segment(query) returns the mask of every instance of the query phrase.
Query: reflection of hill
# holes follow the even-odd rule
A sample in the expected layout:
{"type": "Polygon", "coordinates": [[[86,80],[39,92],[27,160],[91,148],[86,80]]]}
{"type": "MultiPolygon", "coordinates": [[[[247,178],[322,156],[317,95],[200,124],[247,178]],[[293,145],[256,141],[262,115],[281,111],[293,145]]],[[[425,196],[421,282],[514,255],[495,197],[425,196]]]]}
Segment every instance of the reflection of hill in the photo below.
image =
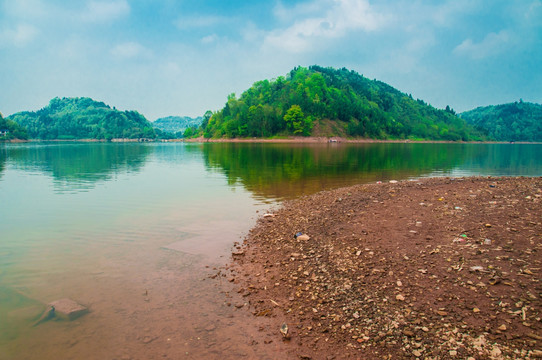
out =
{"type": "Polygon", "coordinates": [[[248,144],[227,143],[223,144],[207,144],[203,149],[206,165],[223,171],[231,183],[240,182],[250,191],[264,198],[285,199],[337,187],[388,179],[401,179],[420,176],[437,171],[447,171],[461,164],[467,155],[463,144],[418,144],[396,143],[360,144],[319,144],[303,145],[281,144],[248,144]]]}
{"type": "Polygon", "coordinates": [[[120,172],[136,172],[140,170],[148,156],[152,151],[153,147],[149,145],[116,143],[59,143],[53,144],[37,145],[33,144],[9,147],[7,151],[7,157],[13,164],[15,168],[28,171],[37,171],[50,173],[61,190],[79,190],[93,187],[96,182],[110,179],[111,175],[120,172]]]}
{"type": "Polygon", "coordinates": [[[5,166],[5,163],[7,159],[7,153],[6,148],[2,145],[0,143],[0,180],[2,177],[5,166]]]}

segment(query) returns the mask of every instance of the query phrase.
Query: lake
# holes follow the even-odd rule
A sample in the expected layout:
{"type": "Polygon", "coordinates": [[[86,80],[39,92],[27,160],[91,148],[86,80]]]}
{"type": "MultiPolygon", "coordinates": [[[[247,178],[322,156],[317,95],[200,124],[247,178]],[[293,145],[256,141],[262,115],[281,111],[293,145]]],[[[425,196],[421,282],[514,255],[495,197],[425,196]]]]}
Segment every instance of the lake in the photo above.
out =
{"type": "Polygon", "coordinates": [[[283,345],[278,340],[268,346],[258,342],[258,330],[253,324],[261,321],[235,307],[242,298],[234,292],[219,269],[228,262],[233,244],[242,240],[259,216],[287,200],[321,191],[355,184],[436,176],[458,177],[475,175],[542,176],[542,144],[433,144],[399,143],[349,144],[145,143],[24,143],[0,145],[0,359],[152,359],[244,357],[275,358],[283,345]],[[47,303],[67,297],[89,308],[90,312],[70,322],[56,318],[36,324],[47,303]]]}

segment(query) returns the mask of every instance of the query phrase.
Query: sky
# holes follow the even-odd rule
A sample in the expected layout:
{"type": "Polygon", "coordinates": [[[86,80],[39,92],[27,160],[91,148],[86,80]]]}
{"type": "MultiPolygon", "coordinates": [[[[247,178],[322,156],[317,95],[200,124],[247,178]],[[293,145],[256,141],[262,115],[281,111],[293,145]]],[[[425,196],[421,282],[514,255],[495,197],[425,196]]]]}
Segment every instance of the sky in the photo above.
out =
{"type": "Polygon", "coordinates": [[[294,67],[316,65],[354,70],[368,78],[384,81],[399,90],[438,108],[449,106],[459,112],[482,106],[519,101],[542,103],[542,0],[293,0],[197,0],[0,0],[0,112],[5,116],[21,111],[34,111],[45,107],[53,97],[90,97],[121,110],[137,110],[151,121],[164,116],[202,116],[207,110],[216,111],[223,107],[230,93],[239,95],[257,81],[286,75],[294,67]]]}

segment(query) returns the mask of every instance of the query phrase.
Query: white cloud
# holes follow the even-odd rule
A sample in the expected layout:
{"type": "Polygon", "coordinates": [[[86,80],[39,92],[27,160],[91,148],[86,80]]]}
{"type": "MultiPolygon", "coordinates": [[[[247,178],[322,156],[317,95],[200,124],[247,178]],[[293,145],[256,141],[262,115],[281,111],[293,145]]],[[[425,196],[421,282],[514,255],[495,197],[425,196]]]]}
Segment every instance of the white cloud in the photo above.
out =
{"type": "Polygon", "coordinates": [[[28,24],[19,24],[13,28],[6,28],[0,32],[0,46],[12,46],[23,47],[28,44],[33,40],[34,40],[38,33],[38,30],[33,26],[28,24]]]}
{"type": "Polygon", "coordinates": [[[322,1],[317,1],[301,3],[297,4],[292,7],[285,7],[280,0],[273,9],[273,13],[275,17],[282,21],[291,21],[297,19],[295,18],[303,17],[320,12],[323,6],[322,1]]]}
{"type": "MultiPolygon", "coordinates": [[[[318,3],[322,7],[326,6],[327,10],[322,10],[323,15],[316,17],[309,17],[297,21],[293,24],[285,29],[275,30],[267,34],[264,41],[266,46],[284,49],[291,52],[302,52],[310,50],[317,45],[320,40],[339,38],[352,31],[364,31],[368,32],[376,30],[382,27],[387,22],[388,17],[373,10],[367,0],[330,0],[318,3]]],[[[279,15],[283,10],[278,11],[279,15]]]]}
{"type": "Polygon", "coordinates": [[[425,9],[418,9],[424,16],[428,15],[434,24],[438,26],[451,26],[465,14],[476,12],[479,12],[481,8],[488,5],[480,1],[466,0],[452,0],[443,4],[437,5],[431,9],[432,5],[425,9]]]}
{"type": "Polygon", "coordinates": [[[181,30],[193,28],[200,28],[209,27],[228,22],[229,20],[228,18],[219,16],[195,16],[191,17],[183,17],[178,19],[175,24],[181,30]]]}
{"type": "Polygon", "coordinates": [[[542,26],[542,1],[538,0],[531,2],[524,14],[525,19],[528,23],[530,25],[532,24],[533,26],[540,27],[542,26]]]}
{"type": "Polygon", "coordinates": [[[83,17],[83,21],[94,22],[105,22],[117,19],[130,13],[130,7],[126,0],[116,0],[114,1],[91,1],[87,3],[86,11],[83,17]]]}
{"type": "Polygon", "coordinates": [[[465,40],[453,50],[454,54],[467,56],[473,59],[481,59],[500,54],[506,50],[512,42],[512,34],[507,30],[502,30],[497,33],[489,33],[481,42],[477,43],[473,42],[473,40],[469,38],[465,40]]]}
{"type": "Polygon", "coordinates": [[[147,57],[151,55],[151,52],[147,48],[140,44],[136,42],[128,42],[119,44],[111,50],[111,54],[119,58],[129,59],[133,58],[142,57],[147,57]]]}
{"type": "Polygon", "coordinates": [[[26,20],[34,19],[42,17],[47,14],[46,7],[41,0],[12,0],[4,2],[2,10],[7,14],[14,17],[21,19],[28,19],[26,20]]]}
{"type": "Polygon", "coordinates": [[[206,36],[201,39],[201,42],[204,44],[208,44],[213,43],[217,41],[219,37],[215,34],[211,34],[211,35],[206,36]]]}

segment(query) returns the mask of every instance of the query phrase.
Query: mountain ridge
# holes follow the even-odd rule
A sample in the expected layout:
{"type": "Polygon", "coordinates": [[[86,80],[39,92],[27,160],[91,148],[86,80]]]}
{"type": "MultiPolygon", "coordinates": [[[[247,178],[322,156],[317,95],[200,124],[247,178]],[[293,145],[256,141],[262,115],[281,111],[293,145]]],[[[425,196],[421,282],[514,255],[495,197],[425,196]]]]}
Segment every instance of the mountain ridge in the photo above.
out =
{"type": "Polygon", "coordinates": [[[60,98],[56,97],[51,100],[48,105],[37,111],[24,111],[11,115],[7,118],[17,123],[28,131],[29,137],[33,139],[54,140],[97,139],[109,140],[116,138],[126,138],[131,139],[142,138],[155,139],[157,135],[150,122],[137,111],[120,111],[107,105],[103,102],[94,100],[88,97],[60,98]]]}
{"type": "Polygon", "coordinates": [[[542,105],[534,103],[524,102],[521,100],[517,102],[496,105],[482,106],[476,108],[459,114],[462,118],[488,136],[490,139],[498,141],[515,141],[542,142],[542,105]]]}

